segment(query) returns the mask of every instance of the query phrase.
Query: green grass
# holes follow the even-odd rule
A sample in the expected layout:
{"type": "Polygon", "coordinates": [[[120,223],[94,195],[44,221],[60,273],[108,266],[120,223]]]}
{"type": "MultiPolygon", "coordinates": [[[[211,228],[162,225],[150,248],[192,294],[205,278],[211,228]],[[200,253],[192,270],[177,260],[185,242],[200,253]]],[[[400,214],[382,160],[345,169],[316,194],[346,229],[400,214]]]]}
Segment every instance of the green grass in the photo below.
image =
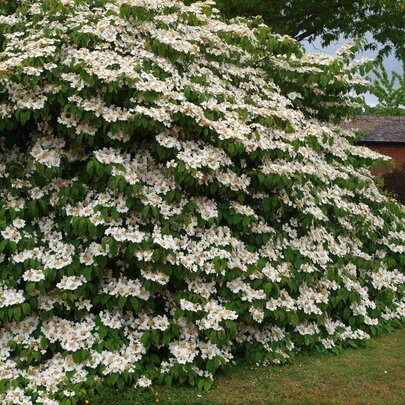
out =
{"type": "Polygon", "coordinates": [[[292,364],[281,366],[257,367],[242,365],[228,367],[223,374],[216,377],[214,388],[209,392],[200,392],[196,389],[185,387],[160,387],[155,390],[141,393],[134,389],[128,389],[122,392],[107,389],[96,398],[90,401],[90,405],[133,405],[137,404],[192,405],[219,405],[300,404],[329,404],[360,405],[385,404],[389,405],[405,404],[405,327],[387,336],[376,338],[369,341],[366,348],[354,350],[348,349],[338,356],[330,354],[322,355],[300,356],[295,359],[292,364]]]}

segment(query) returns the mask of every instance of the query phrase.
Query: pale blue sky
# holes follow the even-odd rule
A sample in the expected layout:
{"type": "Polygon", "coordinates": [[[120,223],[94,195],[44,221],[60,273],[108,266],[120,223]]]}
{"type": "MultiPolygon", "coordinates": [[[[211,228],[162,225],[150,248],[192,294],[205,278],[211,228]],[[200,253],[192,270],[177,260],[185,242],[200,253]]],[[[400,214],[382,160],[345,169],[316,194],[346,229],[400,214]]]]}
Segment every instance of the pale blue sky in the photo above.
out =
{"type": "MultiPolygon", "coordinates": [[[[344,43],[349,42],[347,39],[341,38],[323,49],[318,39],[312,43],[304,42],[304,45],[308,52],[324,52],[330,54],[334,54],[338,48],[340,48],[344,43]]],[[[399,72],[403,70],[400,62],[392,53],[384,60],[385,67],[389,73],[394,70],[399,72]]],[[[358,59],[366,56],[370,58],[374,58],[377,55],[378,51],[373,51],[369,50],[371,51],[366,51],[357,55],[358,59]]],[[[376,105],[377,99],[372,95],[368,93],[364,96],[367,104],[372,105],[376,105]]],[[[367,35],[366,38],[369,41],[373,40],[371,36],[367,38],[367,35]]]]}

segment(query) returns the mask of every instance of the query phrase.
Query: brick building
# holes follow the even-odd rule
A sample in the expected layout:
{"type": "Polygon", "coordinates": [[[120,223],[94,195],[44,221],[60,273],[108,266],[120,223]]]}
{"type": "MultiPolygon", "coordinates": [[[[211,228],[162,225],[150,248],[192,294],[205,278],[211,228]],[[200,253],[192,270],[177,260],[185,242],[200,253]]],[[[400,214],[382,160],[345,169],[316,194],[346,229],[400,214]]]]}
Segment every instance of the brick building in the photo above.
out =
{"type": "MultiPolygon", "coordinates": [[[[405,116],[358,116],[343,126],[360,130],[364,135],[360,143],[365,146],[382,154],[390,156],[396,163],[398,167],[405,165],[405,116]]],[[[378,170],[378,174],[382,174],[392,171],[389,169],[378,170]]]]}

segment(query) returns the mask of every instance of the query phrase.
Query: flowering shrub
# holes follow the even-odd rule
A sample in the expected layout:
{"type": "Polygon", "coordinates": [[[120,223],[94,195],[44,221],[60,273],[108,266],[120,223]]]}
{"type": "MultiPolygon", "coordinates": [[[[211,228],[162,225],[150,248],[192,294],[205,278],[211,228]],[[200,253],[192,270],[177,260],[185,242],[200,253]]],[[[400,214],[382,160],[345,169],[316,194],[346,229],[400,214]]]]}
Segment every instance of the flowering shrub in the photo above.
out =
{"type": "Polygon", "coordinates": [[[144,387],[153,383],[188,383],[208,390],[215,372],[240,351],[256,361],[280,363],[302,350],[340,350],[400,324],[404,320],[405,208],[380,192],[369,169],[384,157],[366,148],[353,145],[356,135],[333,124],[359,106],[352,92],[365,86],[357,74],[360,65],[351,62],[353,47],[345,47],[336,57],[303,54],[300,45],[289,38],[275,35],[258,20],[223,21],[209,1],[187,6],[176,0],[22,0],[1,3],[0,27],[0,131],[1,149],[0,172],[0,401],[7,404],[72,403],[91,394],[102,383],[122,388],[126,383],[144,387]]]}

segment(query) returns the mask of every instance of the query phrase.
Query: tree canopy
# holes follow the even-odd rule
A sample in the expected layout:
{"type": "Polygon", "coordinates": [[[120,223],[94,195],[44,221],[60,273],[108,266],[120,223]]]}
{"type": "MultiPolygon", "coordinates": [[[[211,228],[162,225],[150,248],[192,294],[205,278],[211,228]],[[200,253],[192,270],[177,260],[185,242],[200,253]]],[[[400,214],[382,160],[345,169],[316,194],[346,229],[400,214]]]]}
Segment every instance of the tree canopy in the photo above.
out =
{"type": "Polygon", "coordinates": [[[374,67],[373,72],[376,77],[370,85],[370,93],[377,97],[378,101],[377,105],[372,107],[366,106],[366,113],[381,115],[405,115],[405,70],[402,68],[402,75],[395,71],[392,72],[390,77],[383,63],[381,61],[374,67]]]}
{"type": "Polygon", "coordinates": [[[229,18],[237,16],[254,16],[261,15],[266,23],[276,32],[289,35],[300,41],[305,40],[312,41],[316,38],[320,38],[324,46],[343,36],[347,39],[358,38],[368,33],[372,34],[375,40],[383,44],[382,53],[394,50],[397,56],[404,60],[405,56],[405,3],[399,0],[290,0],[217,0],[217,7],[229,18]]]}

